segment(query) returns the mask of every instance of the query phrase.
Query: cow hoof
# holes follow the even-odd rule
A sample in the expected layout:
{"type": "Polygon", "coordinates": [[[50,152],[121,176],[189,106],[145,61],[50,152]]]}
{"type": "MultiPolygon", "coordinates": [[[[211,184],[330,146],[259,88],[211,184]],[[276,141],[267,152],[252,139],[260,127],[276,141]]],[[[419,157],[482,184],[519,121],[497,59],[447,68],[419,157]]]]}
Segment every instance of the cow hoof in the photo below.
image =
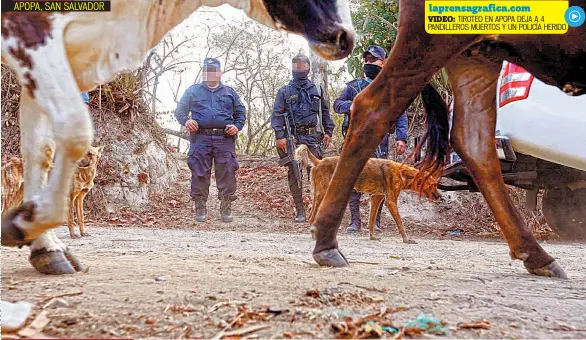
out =
{"type": "Polygon", "coordinates": [[[418,244],[416,241],[409,239],[402,241],[407,244],[418,244]]]}
{"type": "Polygon", "coordinates": [[[87,268],[84,267],[75,256],[68,251],[48,251],[44,249],[32,251],[29,260],[32,265],[39,273],[47,275],[54,275],[73,274],[79,271],[87,272],[87,268]]]}
{"type": "Polygon", "coordinates": [[[26,221],[31,221],[34,216],[35,203],[31,202],[27,202],[7,212],[1,219],[1,245],[9,247],[21,247],[25,245],[30,245],[31,241],[25,240],[25,236],[21,229],[15,224],[15,220],[20,217],[26,221]]]}
{"type": "Polygon", "coordinates": [[[313,255],[314,260],[321,266],[336,267],[344,267],[349,265],[349,263],[342,253],[337,248],[325,250],[313,255]]]}
{"type": "Polygon", "coordinates": [[[546,266],[541,268],[535,269],[531,269],[526,267],[529,273],[540,276],[555,277],[563,279],[567,279],[568,278],[565,272],[561,266],[555,261],[553,261],[553,262],[546,266]]]}

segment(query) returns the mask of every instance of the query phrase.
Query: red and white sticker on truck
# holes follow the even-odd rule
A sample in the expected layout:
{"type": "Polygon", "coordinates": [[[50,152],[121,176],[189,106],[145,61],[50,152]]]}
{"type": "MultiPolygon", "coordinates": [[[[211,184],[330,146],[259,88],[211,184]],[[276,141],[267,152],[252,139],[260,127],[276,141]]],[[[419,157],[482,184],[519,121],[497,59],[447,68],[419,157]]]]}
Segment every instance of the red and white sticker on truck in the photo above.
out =
{"type": "Polygon", "coordinates": [[[528,97],[530,89],[534,76],[523,68],[510,62],[504,61],[501,76],[501,80],[499,92],[499,108],[503,107],[503,106],[512,102],[525,99],[528,97]]]}

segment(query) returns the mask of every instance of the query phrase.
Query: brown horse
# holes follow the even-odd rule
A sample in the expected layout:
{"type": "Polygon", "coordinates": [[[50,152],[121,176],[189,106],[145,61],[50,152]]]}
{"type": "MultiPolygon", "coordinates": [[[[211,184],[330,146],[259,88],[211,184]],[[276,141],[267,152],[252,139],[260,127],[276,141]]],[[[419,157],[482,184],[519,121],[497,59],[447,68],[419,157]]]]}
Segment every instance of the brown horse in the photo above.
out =
{"type": "MultiPolygon", "coordinates": [[[[523,260],[527,270],[532,274],[565,278],[564,271],[538,243],[512,203],[500,173],[500,167],[494,141],[496,118],[496,86],[502,62],[506,60],[521,66],[546,83],[556,86],[571,95],[580,95],[586,93],[586,25],[570,29],[563,35],[429,35],[424,28],[424,0],[401,0],[397,40],[380,75],[354,100],[349,131],[335,172],[315,221],[318,234],[313,255],[318,264],[328,266],[345,266],[349,264],[338,249],[336,234],[352,188],[368,159],[382,139],[388,128],[425,88],[423,99],[426,103],[429,117],[428,150],[424,165],[429,168],[442,169],[448,145],[447,110],[434,89],[427,85],[431,77],[442,68],[446,69],[454,94],[454,111],[451,145],[461,157],[491,209],[510,248],[511,258],[523,260]]],[[[586,8],[586,0],[571,0],[569,5],[586,8]]]]}

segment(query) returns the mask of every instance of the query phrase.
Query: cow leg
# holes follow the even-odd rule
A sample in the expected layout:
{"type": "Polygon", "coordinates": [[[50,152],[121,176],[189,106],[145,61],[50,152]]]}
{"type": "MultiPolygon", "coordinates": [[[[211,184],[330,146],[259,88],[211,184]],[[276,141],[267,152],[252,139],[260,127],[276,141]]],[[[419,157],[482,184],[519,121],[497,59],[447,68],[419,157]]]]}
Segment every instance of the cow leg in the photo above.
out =
{"type": "Polygon", "coordinates": [[[316,243],[313,253],[314,260],[319,264],[325,266],[345,266],[349,264],[338,249],[337,232],[353,187],[365,164],[388,131],[389,124],[395,122],[422,90],[431,77],[438,71],[452,58],[462,52],[481,37],[464,35],[430,35],[425,32],[424,19],[424,1],[401,1],[400,10],[400,24],[397,39],[383,69],[373,82],[354,99],[351,111],[351,120],[340,158],[314,224],[318,230],[316,243]]]}
{"type": "MultiPolygon", "coordinates": [[[[47,185],[41,189],[41,181],[30,182],[31,177],[34,181],[37,176],[27,175],[25,179],[25,202],[23,206],[29,207],[27,214],[14,215],[2,221],[2,243],[10,245],[20,242],[31,245],[31,262],[37,271],[46,274],[59,274],[72,273],[82,268],[78,261],[69,253],[67,248],[54,234],[45,232],[66,222],[69,195],[77,161],[84,155],[91,143],[93,136],[91,121],[88,111],[82,100],[67,59],[63,43],[63,22],[56,19],[51,22],[52,26],[51,36],[44,37],[44,43],[33,49],[25,50],[29,67],[17,67],[15,59],[10,62],[12,70],[16,70],[23,87],[22,93],[26,95],[24,105],[31,108],[21,112],[20,124],[30,140],[22,145],[23,155],[40,149],[40,145],[45,135],[37,133],[40,127],[48,131],[47,120],[43,120],[43,125],[33,123],[39,118],[38,112],[45,112],[52,127],[55,144],[55,157],[47,185]],[[10,237],[5,241],[5,230],[10,237]]],[[[37,167],[27,163],[25,173],[34,174],[37,167]]],[[[14,40],[3,40],[3,50],[13,44],[14,40]]],[[[44,17],[37,20],[49,20],[44,17]]]]}
{"type": "Polygon", "coordinates": [[[495,147],[487,147],[494,145],[494,137],[496,122],[496,86],[500,68],[498,64],[483,62],[469,58],[457,60],[447,68],[449,78],[454,90],[454,110],[453,125],[451,135],[453,146],[460,156],[473,177],[478,187],[491,209],[510,248],[510,254],[513,259],[521,259],[529,272],[538,275],[566,278],[564,271],[544,249],[538,244],[531,231],[526,225],[511,200],[501,174],[500,165],[495,147]]]}

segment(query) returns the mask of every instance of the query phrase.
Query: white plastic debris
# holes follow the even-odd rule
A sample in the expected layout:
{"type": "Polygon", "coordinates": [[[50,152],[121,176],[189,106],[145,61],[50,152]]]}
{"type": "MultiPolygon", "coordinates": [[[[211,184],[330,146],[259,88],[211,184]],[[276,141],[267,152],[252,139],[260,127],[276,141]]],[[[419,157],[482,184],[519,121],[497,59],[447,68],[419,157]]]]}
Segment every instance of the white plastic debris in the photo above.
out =
{"type": "Polygon", "coordinates": [[[26,321],[31,314],[33,309],[33,305],[29,302],[21,301],[13,303],[6,301],[1,301],[1,323],[2,333],[10,332],[14,332],[23,327],[26,321]]]}

